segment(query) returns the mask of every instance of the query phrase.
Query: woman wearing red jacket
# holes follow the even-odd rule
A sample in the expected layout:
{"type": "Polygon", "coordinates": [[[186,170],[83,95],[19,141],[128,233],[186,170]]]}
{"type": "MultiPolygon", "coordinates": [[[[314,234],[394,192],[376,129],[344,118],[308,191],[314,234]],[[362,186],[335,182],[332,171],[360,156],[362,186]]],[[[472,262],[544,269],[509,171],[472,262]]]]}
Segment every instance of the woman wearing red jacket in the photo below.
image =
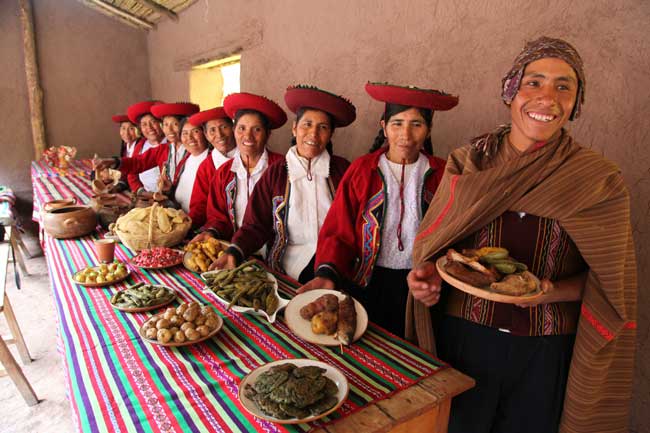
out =
{"type": "Polygon", "coordinates": [[[257,184],[249,201],[242,225],[232,238],[232,246],[227,249],[225,254],[217,260],[217,268],[232,268],[266,244],[268,249],[266,260],[271,268],[304,283],[313,278],[313,263],[319,231],[330,207],[336,190],[349,164],[345,159],[331,154],[331,138],[335,128],[344,127],[352,123],[356,117],[355,107],[343,98],[314,87],[297,86],[288,88],[285,94],[285,101],[290,110],[297,114],[292,129],[294,146],[289,149],[283,163],[276,163],[267,170],[257,184]]]}
{"type": "Polygon", "coordinates": [[[366,307],[370,320],[399,336],[404,336],[404,314],[408,292],[406,277],[411,267],[412,247],[417,229],[442,177],[445,161],[422,152],[426,142],[430,141],[431,123],[434,110],[449,110],[457,104],[458,98],[441,92],[393,85],[367,83],[366,90],[370,96],[386,104],[379,134],[370,153],[355,160],[344,176],[319,235],[316,257],[316,277],[301,288],[299,292],[320,288],[333,288],[346,289],[366,307]],[[382,146],[385,140],[389,146],[382,146]]]}
{"type": "MultiPolygon", "coordinates": [[[[199,111],[198,105],[190,103],[173,103],[169,104],[157,103],[148,108],[152,114],[147,116],[155,120],[159,124],[158,119],[163,119],[163,127],[166,137],[160,144],[140,154],[130,158],[108,159],[96,163],[96,167],[108,167],[116,168],[129,175],[147,173],[155,169],[158,177],[154,180],[157,187],[145,186],[146,191],[158,191],[157,185],[162,184],[163,188],[162,192],[169,192],[177,183],[183,170],[185,162],[190,155],[183,150],[179,150],[178,146],[182,147],[180,141],[180,120],[199,111]]],[[[142,121],[148,122],[149,118],[142,121]]]]}
{"type": "Polygon", "coordinates": [[[206,223],[202,228],[202,232],[193,239],[201,240],[212,236],[221,239],[230,240],[234,232],[241,226],[248,200],[256,184],[266,169],[275,162],[282,159],[281,155],[268,151],[266,145],[272,129],[280,128],[287,120],[286,114],[278,104],[264,97],[248,93],[234,93],[224,99],[224,108],[228,116],[234,119],[234,134],[237,145],[237,151],[232,159],[223,164],[216,172],[209,193],[206,219],[206,223]]]}
{"type": "Polygon", "coordinates": [[[208,158],[204,160],[199,167],[192,191],[189,207],[189,213],[194,229],[203,226],[206,221],[207,200],[211,183],[218,168],[234,156],[237,150],[234,138],[232,120],[227,116],[223,107],[218,107],[200,112],[189,117],[189,123],[195,126],[202,126],[206,138],[213,147],[208,158]]]}

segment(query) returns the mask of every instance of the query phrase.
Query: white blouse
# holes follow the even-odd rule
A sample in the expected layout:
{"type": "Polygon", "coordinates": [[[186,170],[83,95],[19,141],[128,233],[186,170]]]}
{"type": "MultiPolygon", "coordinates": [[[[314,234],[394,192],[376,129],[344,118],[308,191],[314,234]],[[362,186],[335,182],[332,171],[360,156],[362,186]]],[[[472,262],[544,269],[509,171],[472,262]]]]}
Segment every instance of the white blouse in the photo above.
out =
{"type": "Polygon", "coordinates": [[[190,155],[186,161],[175,191],[175,199],[186,213],[189,213],[189,208],[193,186],[199,166],[205,159],[208,155],[209,150],[208,149],[196,156],[190,155]]]}
{"type": "Polygon", "coordinates": [[[217,148],[213,149],[211,153],[212,159],[215,169],[218,169],[222,165],[229,160],[233,158],[237,151],[237,148],[235,147],[225,155],[216,149],[217,148]]]}
{"type": "MultiPolygon", "coordinates": [[[[139,178],[145,190],[151,192],[158,192],[158,182],[160,175],[160,170],[157,166],[140,173],[139,174],[139,178]]],[[[148,150],[153,147],[150,142],[146,140],[143,146],[141,153],[142,154],[148,150]]],[[[166,142],[166,138],[159,144],[166,142]]]]}
{"type": "Polygon", "coordinates": [[[397,231],[399,223],[401,209],[400,194],[400,185],[402,165],[388,160],[384,154],[380,157],[379,167],[384,176],[384,180],[386,184],[386,210],[382,228],[381,245],[377,261],[378,266],[393,269],[410,269],[412,265],[412,254],[415,237],[422,217],[421,204],[422,191],[424,183],[424,176],[429,167],[428,159],[420,153],[417,161],[405,166],[404,187],[404,213],[402,221],[402,229],[401,238],[404,249],[400,251],[398,247],[397,231]]]}
{"type": "Polygon", "coordinates": [[[302,271],[309,263],[316,250],[319,231],[323,223],[332,201],[327,181],[330,174],[330,155],[325,151],[311,161],[312,181],[307,178],[308,159],[298,156],[295,145],[288,150],[286,157],[289,179],[291,189],[288,206],[288,214],[287,229],[289,238],[284,256],[282,260],[282,265],[287,274],[297,280],[302,271]]]}
{"type": "Polygon", "coordinates": [[[238,150],[234,153],[231,171],[235,173],[237,185],[237,192],[234,203],[236,224],[235,232],[242,224],[249,197],[258,181],[268,166],[268,151],[265,149],[248,179],[248,171],[242,160],[238,150]]]}

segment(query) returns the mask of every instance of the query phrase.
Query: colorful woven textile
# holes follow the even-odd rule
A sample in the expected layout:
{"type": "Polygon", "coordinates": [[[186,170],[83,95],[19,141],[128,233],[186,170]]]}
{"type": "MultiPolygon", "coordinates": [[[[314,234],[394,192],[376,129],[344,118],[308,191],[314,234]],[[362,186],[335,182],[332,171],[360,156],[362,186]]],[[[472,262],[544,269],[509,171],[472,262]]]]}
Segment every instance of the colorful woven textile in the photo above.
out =
{"type": "Polygon", "coordinates": [[[16,216],[14,211],[14,207],[16,199],[15,195],[11,189],[4,186],[0,186],[0,225],[10,226],[16,224],[16,216]]]}
{"type": "Polygon", "coordinates": [[[31,166],[31,174],[32,178],[43,177],[74,176],[82,176],[89,177],[91,172],[93,171],[92,166],[92,160],[88,159],[82,160],[72,160],[68,168],[66,169],[62,169],[48,165],[46,160],[32,161],[31,166]]]}
{"type": "MultiPolygon", "coordinates": [[[[309,358],[322,360],[344,371],[351,386],[349,397],[341,408],[321,422],[328,423],[354,412],[370,402],[382,399],[435,373],[444,365],[430,355],[371,324],[362,339],[341,354],[338,348],[327,348],[304,342],[290,331],[282,318],[273,325],[255,316],[229,312],[210,294],[202,292],[199,277],[181,266],[164,271],[137,271],[124,283],[105,289],[85,288],[74,284],[71,279],[74,272],[97,261],[90,236],[75,240],[60,241],[46,236],[46,251],[59,319],[59,331],[62,339],[70,398],[78,431],[99,432],[147,431],[302,432],[318,427],[320,423],[286,426],[278,425],[252,417],[240,404],[237,395],[239,381],[251,370],[267,362],[287,358],[309,358]],[[213,339],[193,346],[171,349],[149,344],[140,338],[138,330],[151,313],[131,314],[114,310],[108,301],[115,291],[138,281],[169,285],[178,291],[183,300],[211,304],[224,319],[224,327],[213,339]]],[[[297,285],[278,275],[281,291],[284,297],[291,297],[297,285]]],[[[132,256],[130,250],[119,244],[115,257],[124,262],[132,256]]]]}
{"type": "MultiPolygon", "coordinates": [[[[64,357],[68,391],[77,430],[85,432],[256,432],[306,432],[348,416],[370,403],[383,399],[447,367],[431,355],[371,324],[362,338],[341,354],[338,348],[323,347],[305,342],[291,332],[281,316],[273,325],[259,317],[226,311],[213,294],[202,292],[202,282],[197,275],[181,266],[161,271],[135,270],[127,281],[107,288],[87,288],[73,284],[72,275],[78,270],[98,262],[90,236],[74,240],[57,240],[45,235],[45,248],[58,316],[59,343],[64,357]],[[344,372],[350,384],[349,398],[335,413],[314,423],[294,425],[279,425],[250,416],[237,399],[238,386],[242,378],[253,369],[267,362],[287,358],[307,358],[323,360],[344,372]],[[138,330],[152,313],[129,314],[113,309],[108,299],[117,291],[139,281],[164,284],[175,289],[183,300],[211,304],[224,319],[223,329],[214,338],[192,346],[177,348],[166,348],[150,344],[140,338],[138,330]]],[[[38,204],[64,196],[74,196],[83,204],[91,195],[89,181],[77,176],[33,178],[36,214],[38,204]]],[[[276,273],[282,296],[289,298],[295,294],[296,282],[276,273]]],[[[116,258],[125,262],[134,255],[130,250],[118,243],[116,258]]]]}
{"type": "Polygon", "coordinates": [[[78,204],[86,204],[91,200],[93,194],[89,175],[72,175],[68,176],[44,176],[32,177],[33,197],[33,208],[32,219],[37,222],[41,221],[40,211],[45,203],[49,201],[67,198],[76,198],[78,204]]]}

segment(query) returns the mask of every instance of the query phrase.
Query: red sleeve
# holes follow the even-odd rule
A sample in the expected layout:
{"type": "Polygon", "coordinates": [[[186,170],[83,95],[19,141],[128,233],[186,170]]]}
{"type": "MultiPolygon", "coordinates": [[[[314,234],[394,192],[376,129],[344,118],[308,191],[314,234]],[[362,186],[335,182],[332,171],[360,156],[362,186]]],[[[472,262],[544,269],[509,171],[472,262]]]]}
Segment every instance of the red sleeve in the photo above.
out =
{"type": "Polygon", "coordinates": [[[204,225],[206,221],[206,216],[207,202],[211,184],[213,180],[215,172],[214,165],[211,155],[209,155],[200,165],[196,175],[192,191],[189,208],[189,215],[192,221],[193,228],[200,227],[204,225]]]}
{"type": "Polygon", "coordinates": [[[254,190],[249,198],[242,225],[234,235],[231,242],[235,244],[240,248],[243,253],[244,258],[250,256],[258,250],[274,236],[273,205],[273,197],[278,194],[274,192],[273,188],[274,184],[281,184],[285,189],[287,176],[285,165],[278,163],[271,166],[267,169],[255,186],[254,190]]]}
{"type": "Polygon", "coordinates": [[[229,216],[226,194],[225,190],[228,183],[235,180],[230,170],[232,163],[227,162],[220,167],[215,174],[214,179],[210,186],[209,190],[206,213],[206,222],[202,229],[203,230],[211,229],[217,232],[217,237],[224,240],[228,241],[232,238],[233,232],[233,226],[229,216]]]}
{"type": "Polygon", "coordinates": [[[138,174],[155,167],[164,164],[167,159],[168,149],[167,143],[164,143],[156,147],[149,149],[143,153],[130,158],[122,158],[120,164],[120,170],[125,173],[130,174],[138,174]]]}
{"type": "Polygon", "coordinates": [[[360,195],[365,190],[358,180],[368,176],[361,171],[362,163],[353,163],[346,172],[337,189],[334,199],[319,233],[315,264],[315,269],[324,264],[333,265],[338,273],[352,280],[359,249],[357,245],[356,234],[356,221],[363,205],[360,199],[360,195]]]}

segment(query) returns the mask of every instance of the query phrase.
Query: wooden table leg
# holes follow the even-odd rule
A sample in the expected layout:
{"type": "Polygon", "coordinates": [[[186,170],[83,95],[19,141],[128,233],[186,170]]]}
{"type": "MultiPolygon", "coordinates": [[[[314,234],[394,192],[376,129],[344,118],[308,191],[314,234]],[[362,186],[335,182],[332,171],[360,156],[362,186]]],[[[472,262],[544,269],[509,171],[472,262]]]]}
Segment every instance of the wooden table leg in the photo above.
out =
{"type": "Polygon", "coordinates": [[[23,256],[26,252],[29,256],[29,252],[27,249],[20,236],[18,229],[14,226],[9,228],[10,232],[10,241],[14,254],[15,259],[17,260],[20,267],[22,271],[25,275],[29,275],[24,260],[23,256]],[[21,246],[22,250],[18,248],[21,246]]]}
{"type": "Polygon", "coordinates": [[[2,338],[0,338],[0,362],[5,368],[8,374],[11,378],[26,402],[29,406],[33,406],[39,403],[38,399],[34,391],[24,375],[20,367],[15,360],[13,356],[2,338]]]}
{"type": "Polygon", "coordinates": [[[4,311],[7,322],[13,337],[23,364],[30,363],[32,360],[25,342],[21,331],[19,327],[8,297],[7,297],[5,293],[4,302],[4,311]]]}

